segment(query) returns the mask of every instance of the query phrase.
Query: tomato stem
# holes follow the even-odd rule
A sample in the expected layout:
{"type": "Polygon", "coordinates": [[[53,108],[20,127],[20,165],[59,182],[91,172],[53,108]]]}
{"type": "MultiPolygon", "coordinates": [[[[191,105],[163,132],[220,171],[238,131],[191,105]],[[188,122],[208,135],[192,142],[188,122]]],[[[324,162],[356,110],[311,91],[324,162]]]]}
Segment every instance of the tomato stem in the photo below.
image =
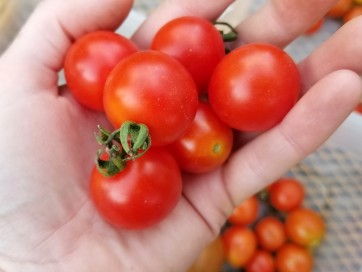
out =
{"type": "Polygon", "coordinates": [[[230,25],[229,23],[225,22],[217,22],[219,21],[213,23],[215,24],[213,25],[217,26],[221,26],[226,27],[227,31],[221,30],[219,30],[219,31],[222,36],[224,42],[231,42],[237,40],[238,36],[238,34],[235,28],[230,25]]]}

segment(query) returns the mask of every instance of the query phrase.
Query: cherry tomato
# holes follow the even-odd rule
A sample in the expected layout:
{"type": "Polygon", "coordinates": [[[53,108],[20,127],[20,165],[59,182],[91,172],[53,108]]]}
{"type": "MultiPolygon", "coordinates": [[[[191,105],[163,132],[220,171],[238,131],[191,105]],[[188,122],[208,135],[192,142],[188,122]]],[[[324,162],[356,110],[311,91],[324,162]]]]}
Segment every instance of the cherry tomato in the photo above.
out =
{"type": "Polygon", "coordinates": [[[221,121],[206,102],[200,102],[196,115],[185,135],[169,146],[170,151],[174,155],[182,170],[192,173],[201,173],[210,171],[223,164],[226,160],[231,152],[233,140],[233,132],[231,128],[221,121]]]}
{"type": "Polygon", "coordinates": [[[319,245],[325,234],[325,223],[320,214],[315,211],[311,209],[305,208],[300,208],[290,213],[287,217],[285,223],[286,233],[290,240],[300,245],[309,247],[313,248],[319,245]]]}
{"type": "Polygon", "coordinates": [[[236,226],[228,227],[222,235],[222,238],[224,246],[225,254],[226,261],[232,266],[236,268],[241,268],[251,259],[255,252],[257,247],[257,243],[256,238],[254,232],[250,229],[246,227],[236,226]]]}
{"type": "Polygon", "coordinates": [[[266,216],[261,219],[255,226],[255,231],[259,246],[262,248],[271,252],[273,252],[280,248],[286,241],[287,237],[286,238],[286,233],[284,225],[280,220],[275,217],[271,216],[266,216]]]}
{"type": "Polygon", "coordinates": [[[161,221],[177,204],[181,195],[182,185],[181,174],[178,166],[172,155],[163,147],[151,147],[144,155],[134,160],[129,161],[124,170],[111,178],[102,176],[95,167],[92,173],[90,180],[90,190],[93,201],[101,216],[114,225],[118,227],[132,229],[140,229],[148,227],[161,221]]]}
{"type": "Polygon", "coordinates": [[[285,212],[289,212],[298,208],[302,205],[305,195],[305,191],[303,186],[300,181],[294,178],[289,177],[285,177],[276,181],[268,187],[269,201],[273,207],[280,211],[285,212]]]}
{"type": "Polygon", "coordinates": [[[345,14],[344,14],[343,18],[343,22],[345,23],[349,21],[358,16],[361,16],[362,14],[362,6],[354,6],[345,14]]]}
{"type": "Polygon", "coordinates": [[[161,51],[179,60],[188,70],[194,79],[200,93],[205,93],[212,73],[215,67],[225,54],[225,49],[222,36],[212,23],[202,18],[187,16],[183,17],[177,18],[167,23],[156,33],[151,46],[152,49],[161,51]]]}
{"type": "Polygon", "coordinates": [[[248,225],[254,223],[258,216],[259,208],[259,202],[258,198],[254,195],[245,200],[236,207],[231,215],[229,216],[228,221],[234,225],[248,225]]]}
{"type": "Polygon", "coordinates": [[[209,83],[209,98],[211,106],[223,121],[233,128],[243,131],[264,131],[274,126],[280,122],[297,101],[300,91],[300,77],[296,65],[289,55],[281,49],[269,44],[255,43],[251,43],[242,46],[232,51],[222,59],[216,67],[209,83]]]}
{"type": "Polygon", "coordinates": [[[359,103],[357,107],[355,109],[356,112],[360,114],[362,114],[362,103],[359,103]]]}
{"type": "Polygon", "coordinates": [[[165,145],[175,141],[180,137],[185,134],[196,114],[198,103],[198,94],[195,83],[190,75],[187,71],[178,61],[163,53],[151,50],[145,50],[147,51],[137,52],[121,61],[111,72],[106,83],[104,94],[104,103],[106,116],[116,129],[125,121],[133,121],[138,123],[142,123],[148,126],[153,146],[165,145]]]}
{"type": "Polygon", "coordinates": [[[119,61],[138,50],[135,44],[126,38],[113,32],[107,31],[95,31],[80,37],[70,48],[66,56],[64,66],[64,74],[69,88],[72,93],[78,102],[91,109],[99,111],[104,111],[103,104],[103,89],[107,78],[110,72],[119,61]]]}
{"type": "Polygon", "coordinates": [[[351,8],[353,4],[353,0],[339,0],[327,13],[326,15],[329,17],[334,18],[340,18],[344,16],[351,8]]]}
{"type": "Polygon", "coordinates": [[[246,263],[245,270],[247,272],[274,272],[275,270],[275,262],[272,253],[262,249],[258,249],[254,254],[247,264],[246,263]]]}
{"type": "Polygon", "coordinates": [[[287,243],[280,248],[276,254],[276,266],[278,272],[311,272],[313,267],[313,256],[304,248],[295,244],[287,243]]]}

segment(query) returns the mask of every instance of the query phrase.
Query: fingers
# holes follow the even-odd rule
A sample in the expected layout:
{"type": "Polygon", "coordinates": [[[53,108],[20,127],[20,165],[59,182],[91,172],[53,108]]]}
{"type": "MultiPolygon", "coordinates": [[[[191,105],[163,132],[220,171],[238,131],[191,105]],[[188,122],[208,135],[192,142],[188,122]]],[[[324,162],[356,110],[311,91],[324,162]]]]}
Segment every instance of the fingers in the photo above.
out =
{"type": "Polygon", "coordinates": [[[358,37],[362,37],[362,17],[358,17],[344,25],[330,38],[305,59],[299,63],[299,69],[302,76],[302,82],[304,91],[317,82],[319,79],[332,72],[341,69],[349,69],[356,72],[358,74],[362,74],[362,40],[358,37]]]}
{"type": "Polygon", "coordinates": [[[189,15],[194,16],[203,17],[212,20],[216,19],[234,0],[221,0],[215,1],[193,0],[170,0],[166,1],[163,1],[161,5],[155,10],[141,26],[134,35],[133,39],[140,47],[145,49],[148,48],[152,38],[159,28],[164,24],[170,20],[177,17],[189,15]]]}
{"type": "Polygon", "coordinates": [[[229,193],[234,204],[238,203],[242,200],[260,190],[281,176],[293,166],[321,145],[338,127],[356,106],[362,95],[362,85],[361,78],[356,74],[348,70],[340,70],[328,75],[317,83],[307,92],[279,125],[258,137],[236,152],[234,154],[225,168],[224,175],[227,190],[229,193]]]}

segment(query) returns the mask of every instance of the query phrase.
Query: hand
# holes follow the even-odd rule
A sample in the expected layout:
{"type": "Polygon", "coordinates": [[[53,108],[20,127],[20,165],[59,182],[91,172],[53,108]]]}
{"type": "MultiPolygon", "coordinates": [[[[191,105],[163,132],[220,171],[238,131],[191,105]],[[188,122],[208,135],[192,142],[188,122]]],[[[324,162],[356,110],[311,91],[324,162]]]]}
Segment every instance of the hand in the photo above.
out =
{"type": "MultiPolygon", "coordinates": [[[[73,99],[66,87],[57,87],[57,73],[62,67],[64,56],[71,43],[82,34],[98,29],[114,29],[122,22],[132,5],[132,0],[80,0],[66,1],[54,0],[41,3],[10,48],[2,57],[0,63],[0,151],[0,270],[12,272],[73,271],[77,272],[106,271],[185,271],[201,249],[215,237],[235,205],[267,185],[321,145],[351,112],[361,98],[362,84],[359,75],[362,71],[362,42],[356,38],[356,33],[362,32],[362,18],[351,21],[313,53],[299,64],[305,94],[281,123],[269,131],[262,134],[234,153],[225,166],[205,175],[185,177],[183,195],[178,205],[168,218],[152,228],[142,231],[128,231],[117,229],[104,222],[98,215],[89,199],[88,190],[88,179],[97,145],[93,136],[97,124],[104,124],[106,120],[102,114],[89,111],[79,105],[73,99]]],[[[282,0],[276,1],[271,0],[259,12],[242,22],[238,27],[241,38],[239,42],[264,41],[283,47],[303,32],[332,6],[337,0],[314,1],[282,0]]],[[[135,34],[134,41],[146,48],[157,28],[173,17],[189,14],[215,19],[233,0],[207,2],[200,0],[170,1],[163,3],[135,34]]]]}

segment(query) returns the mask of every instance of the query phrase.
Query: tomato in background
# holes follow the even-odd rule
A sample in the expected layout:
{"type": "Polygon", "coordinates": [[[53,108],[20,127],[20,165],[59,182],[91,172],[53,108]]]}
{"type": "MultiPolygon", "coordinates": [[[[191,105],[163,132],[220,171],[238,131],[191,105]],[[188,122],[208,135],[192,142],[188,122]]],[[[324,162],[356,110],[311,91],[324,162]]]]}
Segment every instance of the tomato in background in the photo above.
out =
{"type": "Polygon", "coordinates": [[[251,259],[255,252],[257,247],[257,243],[255,235],[253,231],[247,227],[236,226],[228,227],[222,235],[223,245],[224,243],[225,257],[226,261],[232,266],[236,268],[241,268],[251,259]]]}
{"type": "Polygon", "coordinates": [[[207,102],[200,101],[196,115],[187,132],[180,138],[169,146],[169,149],[176,159],[182,170],[191,173],[202,173],[210,171],[223,164],[228,158],[232,148],[233,140],[233,133],[232,129],[220,120],[207,102]]]}
{"type": "Polygon", "coordinates": [[[301,207],[305,197],[305,191],[303,186],[300,181],[294,178],[290,177],[283,177],[270,185],[267,190],[269,195],[269,201],[272,206],[276,209],[282,212],[289,212],[298,208],[301,207]]]}
{"type": "Polygon", "coordinates": [[[164,25],[156,34],[151,45],[151,49],[158,50],[163,52],[175,58],[181,62],[191,74],[197,85],[199,93],[205,93],[212,73],[215,67],[225,54],[225,48],[222,36],[212,23],[203,18],[187,16],[172,20],[164,25]]]}
{"type": "Polygon", "coordinates": [[[257,238],[258,244],[260,247],[271,252],[273,252],[277,250],[286,242],[287,238],[285,228],[283,222],[277,218],[272,216],[266,216],[261,219],[255,226],[255,233],[257,238]]]}
{"type": "Polygon", "coordinates": [[[210,80],[208,92],[210,104],[221,120],[233,128],[243,131],[263,131],[269,129],[279,123],[294,105],[299,97],[300,91],[300,78],[297,66],[291,57],[281,49],[273,45],[264,43],[250,43],[235,49],[223,58],[216,67],[210,80]]]}
{"type": "Polygon", "coordinates": [[[290,213],[287,217],[285,223],[286,232],[289,239],[295,243],[305,247],[313,248],[319,245],[324,237],[326,230],[325,224],[323,219],[318,212],[308,208],[300,208],[290,213]]]}
{"type": "Polygon", "coordinates": [[[91,109],[99,111],[104,111],[103,102],[103,89],[107,78],[111,70],[115,67],[118,62],[127,56],[134,53],[138,50],[135,44],[127,38],[113,32],[107,31],[96,31],[87,34],[81,37],[71,46],[66,55],[64,66],[64,73],[67,84],[70,90],[78,102],[91,109]]]}
{"type": "Polygon", "coordinates": [[[144,155],[134,160],[128,162],[125,169],[111,178],[105,177],[94,167],[93,171],[90,178],[90,185],[91,197],[97,209],[102,217],[110,223],[118,227],[130,229],[143,229],[159,222],[171,212],[178,202],[180,198],[182,189],[182,182],[180,170],[173,156],[164,147],[151,147],[144,155]]]}
{"type": "Polygon", "coordinates": [[[327,13],[326,15],[329,17],[334,18],[340,18],[346,14],[349,11],[353,4],[353,0],[339,0],[327,13]]]}
{"type": "Polygon", "coordinates": [[[257,249],[252,257],[245,266],[245,271],[248,272],[274,272],[275,270],[275,263],[273,255],[269,252],[265,250],[261,249],[257,249]]]}
{"type": "Polygon", "coordinates": [[[245,200],[236,207],[231,215],[229,216],[228,221],[234,225],[241,225],[239,226],[248,225],[254,223],[258,216],[260,203],[259,202],[259,198],[258,200],[257,196],[253,195],[245,200]]]}
{"type": "Polygon", "coordinates": [[[175,59],[163,53],[152,50],[147,50],[134,53],[121,61],[112,71],[107,80],[104,91],[104,104],[106,116],[115,128],[118,128],[123,122],[128,121],[144,124],[148,127],[150,133],[152,145],[155,146],[167,145],[175,141],[180,137],[185,134],[196,114],[198,103],[198,94],[196,86],[192,78],[185,68],[175,59]]]}
{"type": "Polygon", "coordinates": [[[276,266],[278,272],[311,272],[313,267],[313,256],[308,252],[306,248],[291,243],[287,243],[280,248],[276,254],[276,266]]]}

